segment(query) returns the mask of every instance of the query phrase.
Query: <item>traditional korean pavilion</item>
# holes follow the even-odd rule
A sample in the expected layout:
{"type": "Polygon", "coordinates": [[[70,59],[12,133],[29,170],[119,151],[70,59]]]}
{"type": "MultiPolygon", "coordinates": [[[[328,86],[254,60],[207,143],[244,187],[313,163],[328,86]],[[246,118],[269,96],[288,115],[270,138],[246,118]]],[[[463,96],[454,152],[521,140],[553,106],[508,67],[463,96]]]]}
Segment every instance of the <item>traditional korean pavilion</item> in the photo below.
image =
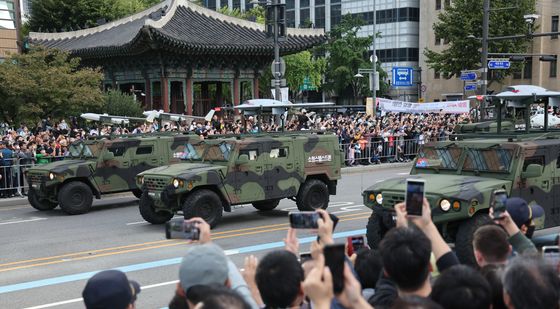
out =
{"type": "MultiPolygon", "coordinates": [[[[198,6],[186,0],[167,0],[140,13],[93,28],[61,33],[30,33],[31,42],[45,47],[61,49],[81,58],[84,65],[104,68],[104,89],[119,89],[124,92],[134,93],[147,109],[161,109],[175,113],[203,115],[212,107],[237,105],[243,100],[259,97],[259,85],[258,78],[264,70],[269,70],[273,59],[273,44],[266,34],[264,25],[224,15],[212,10],[198,6]]],[[[308,49],[325,41],[323,29],[296,29],[288,28],[286,41],[279,43],[282,56],[308,49]]]]}

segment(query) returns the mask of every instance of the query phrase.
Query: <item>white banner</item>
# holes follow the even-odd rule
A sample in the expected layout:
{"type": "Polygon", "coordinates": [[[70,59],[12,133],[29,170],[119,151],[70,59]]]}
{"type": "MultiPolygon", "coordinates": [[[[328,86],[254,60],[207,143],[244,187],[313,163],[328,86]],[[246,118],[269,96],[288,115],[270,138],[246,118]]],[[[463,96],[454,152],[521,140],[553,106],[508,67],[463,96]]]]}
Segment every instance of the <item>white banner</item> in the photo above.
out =
{"type": "Polygon", "coordinates": [[[379,109],[382,111],[388,112],[419,113],[437,113],[456,114],[469,113],[470,109],[468,100],[458,101],[435,102],[421,103],[416,103],[399,101],[379,98],[377,100],[379,109]]]}

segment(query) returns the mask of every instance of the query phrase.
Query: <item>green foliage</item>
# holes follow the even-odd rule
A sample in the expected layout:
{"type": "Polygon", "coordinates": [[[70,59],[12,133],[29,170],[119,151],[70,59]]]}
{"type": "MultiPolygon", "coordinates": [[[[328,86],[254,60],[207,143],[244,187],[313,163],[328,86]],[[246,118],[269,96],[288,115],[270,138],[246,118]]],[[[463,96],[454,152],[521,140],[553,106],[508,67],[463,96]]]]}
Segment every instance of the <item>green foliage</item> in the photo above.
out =
{"type": "Polygon", "coordinates": [[[92,27],[96,25],[99,19],[113,20],[136,13],[160,2],[160,0],[41,0],[39,1],[33,1],[31,7],[31,15],[29,19],[27,28],[31,31],[53,32],[57,32],[74,30],[92,27]]]}
{"type": "MultiPolygon", "coordinates": [[[[461,70],[480,68],[481,55],[479,51],[481,47],[481,42],[468,36],[482,37],[483,0],[455,0],[450,8],[446,8],[439,16],[439,21],[433,25],[434,32],[437,37],[449,42],[444,51],[440,52],[427,49],[424,51],[429,67],[442,73],[447,77],[460,76],[461,70]]],[[[535,0],[520,0],[512,2],[511,0],[492,0],[492,8],[502,8],[515,6],[519,7],[515,9],[492,11],[490,15],[489,37],[523,34],[527,33],[528,27],[522,16],[535,11],[535,0]]],[[[489,52],[496,53],[526,53],[530,41],[524,39],[513,40],[489,41],[489,52]]],[[[508,70],[504,75],[510,75],[513,70],[508,70]]],[[[430,40],[435,39],[430,36],[430,40]]]]}
{"type": "Polygon", "coordinates": [[[265,24],[265,10],[263,6],[256,6],[246,11],[241,11],[240,9],[236,8],[232,10],[227,7],[222,7],[217,10],[219,13],[230,16],[242,19],[254,21],[260,24],[265,24]]]}
{"type": "MultiPolygon", "coordinates": [[[[361,19],[355,18],[348,14],[344,16],[340,24],[335,27],[329,34],[329,38],[327,44],[322,47],[328,54],[326,69],[326,80],[325,89],[333,91],[340,96],[352,92],[353,98],[369,95],[368,78],[358,78],[353,77],[360,69],[371,69],[372,65],[368,56],[368,51],[372,41],[372,37],[358,37],[357,34],[363,24],[361,19]]],[[[385,82],[387,75],[378,65],[377,70],[380,74],[380,96],[388,90],[388,86],[385,82]]]]}
{"type": "Polygon", "coordinates": [[[300,85],[303,85],[304,78],[309,77],[312,85],[317,89],[321,87],[322,77],[326,66],[326,62],[324,58],[313,58],[311,52],[307,51],[304,51],[296,54],[285,56],[284,59],[286,63],[286,76],[285,76],[287,84],[291,92],[299,92],[300,85]]]}
{"type": "Polygon", "coordinates": [[[104,105],[103,112],[107,113],[111,115],[115,115],[133,117],[142,117],[143,109],[139,102],[135,100],[133,95],[127,94],[117,90],[109,90],[105,95],[105,101],[104,105]]]}
{"type": "Polygon", "coordinates": [[[70,58],[67,53],[57,50],[40,49],[33,49],[27,54],[9,56],[0,66],[0,97],[4,98],[0,102],[0,118],[11,123],[22,120],[35,121],[50,116],[54,118],[80,114],[86,111],[99,109],[103,101],[103,96],[99,87],[103,76],[99,69],[80,68],[80,58],[70,58]]]}

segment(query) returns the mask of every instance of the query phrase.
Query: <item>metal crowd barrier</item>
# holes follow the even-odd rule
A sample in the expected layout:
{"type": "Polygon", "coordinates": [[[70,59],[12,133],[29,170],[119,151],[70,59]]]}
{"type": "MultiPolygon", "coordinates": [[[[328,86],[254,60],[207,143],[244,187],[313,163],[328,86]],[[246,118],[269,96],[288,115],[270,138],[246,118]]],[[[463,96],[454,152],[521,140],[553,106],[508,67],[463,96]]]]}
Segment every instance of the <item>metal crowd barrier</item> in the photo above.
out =
{"type": "MultiPolygon", "coordinates": [[[[17,197],[22,197],[27,195],[28,188],[28,184],[24,174],[25,170],[36,165],[40,165],[35,159],[21,158],[13,158],[9,159],[0,159],[0,198],[17,197]]],[[[45,160],[49,162],[63,160],[65,157],[46,157],[45,160]]]]}

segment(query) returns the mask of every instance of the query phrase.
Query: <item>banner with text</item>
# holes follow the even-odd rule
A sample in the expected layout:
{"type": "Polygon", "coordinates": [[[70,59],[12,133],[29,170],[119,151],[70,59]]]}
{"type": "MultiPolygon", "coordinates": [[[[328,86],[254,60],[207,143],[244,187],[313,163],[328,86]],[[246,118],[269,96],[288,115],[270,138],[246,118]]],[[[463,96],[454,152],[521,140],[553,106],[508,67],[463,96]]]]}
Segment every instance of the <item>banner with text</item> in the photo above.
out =
{"type": "Polygon", "coordinates": [[[406,102],[386,99],[378,98],[377,100],[380,111],[391,112],[416,113],[416,114],[425,113],[439,113],[456,114],[469,113],[469,100],[457,101],[438,102],[418,103],[406,102]]]}

